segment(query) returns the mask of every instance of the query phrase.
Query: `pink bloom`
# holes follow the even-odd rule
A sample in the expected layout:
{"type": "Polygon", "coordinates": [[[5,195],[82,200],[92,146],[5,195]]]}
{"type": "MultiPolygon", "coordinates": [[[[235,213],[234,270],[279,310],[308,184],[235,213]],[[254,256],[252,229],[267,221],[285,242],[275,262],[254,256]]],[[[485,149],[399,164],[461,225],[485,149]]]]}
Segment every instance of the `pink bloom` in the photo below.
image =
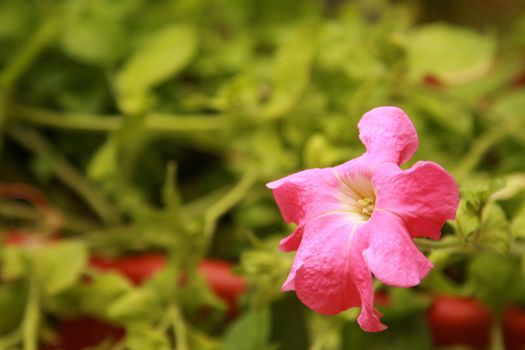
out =
{"type": "Polygon", "coordinates": [[[452,176],[434,162],[418,162],[409,170],[401,170],[399,166],[411,158],[418,146],[418,138],[415,128],[403,110],[395,107],[380,107],[365,113],[358,125],[360,139],[368,150],[361,156],[331,168],[304,170],[268,184],[273,193],[285,221],[296,223],[297,227],[293,233],[281,241],[280,246],[283,251],[297,250],[291,272],[282,287],[283,291],[295,290],[299,299],[313,310],[323,314],[336,314],[352,307],[361,306],[358,322],[364,331],[379,331],[387,328],[378,320],[382,316],[373,306],[373,287],[372,274],[386,284],[399,287],[411,287],[417,285],[433,266],[413,243],[412,237],[425,237],[439,239],[444,221],[454,218],[459,199],[457,186],[452,176]]]}

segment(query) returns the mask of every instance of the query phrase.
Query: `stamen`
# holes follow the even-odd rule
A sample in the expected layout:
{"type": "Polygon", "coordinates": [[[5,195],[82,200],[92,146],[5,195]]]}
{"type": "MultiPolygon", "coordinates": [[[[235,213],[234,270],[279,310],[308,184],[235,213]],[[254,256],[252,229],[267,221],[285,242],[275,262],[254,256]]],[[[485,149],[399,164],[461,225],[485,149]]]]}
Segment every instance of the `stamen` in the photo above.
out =
{"type": "Polygon", "coordinates": [[[364,215],[371,216],[374,209],[375,205],[373,200],[367,197],[359,200],[358,199],[358,203],[361,205],[362,211],[362,212],[364,215]]]}

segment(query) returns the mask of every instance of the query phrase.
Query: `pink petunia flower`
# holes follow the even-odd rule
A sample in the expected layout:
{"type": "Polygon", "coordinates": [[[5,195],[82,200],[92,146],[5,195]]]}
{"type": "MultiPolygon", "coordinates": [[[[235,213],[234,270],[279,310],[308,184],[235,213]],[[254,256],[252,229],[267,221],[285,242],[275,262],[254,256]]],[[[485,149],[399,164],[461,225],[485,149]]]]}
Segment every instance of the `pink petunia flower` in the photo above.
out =
{"type": "Polygon", "coordinates": [[[358,124],[360,139],[368,150],[361,156],[336,167],[304,170],[266,185],[272,190],[285,222],[296,223],[297,227],[293,233],[281,241],[280,246],[283,251],[297,250],[291,272],[282,287],[283,291],[295,290],[298,297],[304,304],[319,313],[333,315],[352,307],[361,307],[358,323],[364,331],[380,331],[387,327],[380,322],[381,315],[374,307],[372,274],[386,284],[399,287],[411,287],[417,285],[433,266],[413,243],[412,238],[419,237],[439,239],[444,221],[454,218],[459,200],[458,189],[453,177],[434,162],[418,162],[409,170],[402,170],[399,166],[411,158],[418,146],[418,138],[415,128],[403,110],[395,107],[380,107],[367,112],[358,124]]]}

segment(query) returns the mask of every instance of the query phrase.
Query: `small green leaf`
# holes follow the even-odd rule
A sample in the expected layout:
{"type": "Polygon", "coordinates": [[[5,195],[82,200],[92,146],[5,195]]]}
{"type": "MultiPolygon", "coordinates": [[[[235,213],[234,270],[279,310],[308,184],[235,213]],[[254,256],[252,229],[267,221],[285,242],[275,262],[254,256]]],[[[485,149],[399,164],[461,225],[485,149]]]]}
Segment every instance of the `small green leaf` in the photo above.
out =
{"type": "Polygon", "coordinates": [[[498,125],[503,125],[508,132],[519,139],[521,142],[525,142],[525,89],[516,90],[502,96],[496,101],[489,116],[491,116],[494,122],[498,123],[498,125]]]}
{"type": "Polygon", "coordinates": [[[324,135],[320,134],[315,134],[309,138],[305,146],[304,153],[304,163],[306,168],[333,166],[340,157],[340,153],[334,146],[330,144],[328,140],[324,135]]]}
{"type": "Polygon", "coordinates": [[[484,209],[482,219],[482,226],[480,230],[479,239],[477,243],[484,247],[485,249],[489,249],[503,254],[508,253],[510,247],[511,235],[510,226],[505,213],[499,205],[491,201],[484,209]]]}
{"type": "Polygon", "coordinates": [[[90,178],[94,180],[101,181],[106,179],[112,176],[117,170],[117,149],[115,139],[111,136],[95,153],[90,161],[87,169],[87,173],[90,178]]]}
{"type": "Polygon", "coordinates": [[[411,77],[419,82],[427,73],[432,75],[445,84],[460,84],[475,80],[487,73],[493,63],[496,50],[496,42],[494,37],[480,34],[471,30],[446,24],[431,24],[412,31],[408,37],[407,46],[409,57],[409,68],[411,77]]]}
{"type": "Polygon", "coordinates": [[[313,30],[307,29],[303,29],[295,32],[279,49],[274,59],[271,76],[270,85],[270,99],[264,106],[262,115],[266,118],[278,118],[292,109],[298,102],[309,83],[313,60],[316,49],[316,34],[313,30]]]}
{"type": "Polygon", "coordinates": [[[78,286],[78,292],[80,297],[81,309],[90,314],[103,318],[107,317],[108,307],[121,296],[131,291],[132,287],[131,283],[123,276],[117,273],[101,273],[93,277],[89,283],[78,286]]]}
{"type": "Polygon", "coordinates": [[[34,251],[31,255],[33,266],[45,292],[51,295],[57,294],[73,286],[78,280],[87,263],[88,258],[88,254],[86,246],[80,242],[66,241],[61,242],[41,247],[40,249],[34,251]]]}
{"type": "Polygon", "coordinates": [[[518,260],[512,257],[496,254],[480,254],[473,258],[468,267],[468,282],[472,285],[476,295],[479,298],[496,312],[502,312],[506,306],[510,305],[515,300],[523,294],[525,286],[525,282],[520,273],[520,265],[518,260]]]}
{"type": "Polygon", "coordinates": [[[13,332],[22,320],[27,296],[28,292],[26,280],[21,280],[13,283],[5,283],[0,286],[0,310],[2,310],[2,315],[0,318],[0,336],[13,332]]]}
{"type": "Polygon", "coordinates": [[[426,116],[447,130],[464,136],[468,136],[471,134],[473,121],[472,115],[469,112],[463,105],[451,102],[450,100],[440,95],[434,94],[423,89],[414,89],[411,95],[411,101],[424,111],[426,116]]]}
{"type": "Polygon", "coordinates": [[[2,253],[2,265],[1,273],[2,279],[9,281],[20,278],[26,275],[28,271],[28,263],[26,257],[22,248],[13,246],[8,246],[3,248],[2,253]]]}
{"type": "Polygon", "coordinates": [[[145,325],[134,325],[127,328],[127,334],[125,339],[125,343],[126,349],[133,350],[171,350],[170,344],[165,334],[159,330],[149,327],[145,325]]]}
{"type": "Polygon", "coordinates": [[[270,313],[268,309],[263,309],[265,310],[247,312],[235,321],[228,329],[223,340],[223,350],[262,350],[267,349],[269,340],[270,330],[270,313]]]}
{"type": "Polygon", "coordinates": [[[72,57],[82,62],[104,66],[114,63],[121,57],[124,51],[125,35],[121,26],[111,19],[75,18],[74,20],[68,21],[63,31],[61,42],[63,50],[72,57]]]}
{"type": "Polygon", "coordinates": [[[149,90],[170,78],[181,70],[189,63],[197,48],[197,40],[194,31],[191,27],[182,25],[173,25],[161,29],[151,34],[142,45],[138,47],[117,74],[115,83],[117,88],[119,105],[124,112],[131,115],[141,113],[145,110],[148,97],[149,90]]]}
{"type": "Polygon", "coordinates": [[[482,222],[482,216],[483,210],[489,199],[496,192],[502,189],[505,185],[505,181],[502,179],[495,179],[484,184],[467,187],[461,189],[461,199],[457,213],[455,225],[456,226],[456,230],[464,239],[468,239],[473,232],[479,229],[482,222]]]}
{"type": "Polygon", "coordinates": [[[130,322],[149,321],[158,319],[163,313],[163,309],[156,297],[155,293],[148,289],[140,288],[142,289],[134,289],[116,299],[109,307],[107,311],[107,314],[109,318],[122,322],[130,322]]]}
{"type": "Polygon", "coordinates": [[[518,238],[525,239],[525,203],[521,205],[521,206],[514,216],[511,222],[511,233],[514,238],[518,238]]]}

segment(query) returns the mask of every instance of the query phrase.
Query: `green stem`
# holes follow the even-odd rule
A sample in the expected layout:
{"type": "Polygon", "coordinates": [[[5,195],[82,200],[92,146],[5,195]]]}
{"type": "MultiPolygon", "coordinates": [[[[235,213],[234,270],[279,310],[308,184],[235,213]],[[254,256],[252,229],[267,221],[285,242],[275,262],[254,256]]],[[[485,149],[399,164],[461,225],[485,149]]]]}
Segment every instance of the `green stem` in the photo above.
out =
{"type": "Polygon", "coordinates": [[[53,39],[58,27],[56,21],[49,20],[45,20],[26,44],[20,48],[20,50],[14,54],[0,74],[0,86],[4,91],[8,91],[12,89],[19,77],[23,74],[38,55],[48,44],[53,39]]]}
{"type": "Polygon", "coordinates": [[[96,115],[77,113],[60,113],[42,109],[18,105],[11,108],[10,111],[16,120],[39,126],[52,128],[73,130],[103,132],[108,132],[118,130],[123,126],[123,121],[121,116],[107,115],[96,115]]]}
{"type": "Polygon", "coordinates": [[[153,113],[146,117],[145,125],[147,129],[152,131],[173,132],[205,131],[211,131],[218,130],[230,127],[231,123],[231,119],[225,116],[202,116],[196,115],[186,116],[182,116],[167,114],[153,113]]]}
{"type": "Polygon", "coordinates": [[[38,281],[34,270],[30,281],[29,290],[29,295],[24,317],[22,330],[23,350],[37,350],[38,340],[38,331],[40,319],[39,300],[39,294],[38,281]]]}
{"type": "MultiPolygon", "coordinates": [[[[41,212],[31,206],[14,202],[13,203],[0,201],[0,217],[4,217],[12,219],[35,222],[39,222],[45,219],[41,212]]],[[[96,224],[84,218],[67,214],[61,212],[62,220],[60,227],[66,230],[74,232],[84,232],[88,230],[94,230],[98,227],[96,224]]]]}
{"type": "Polygon", "coordinates": [[[119,221],[119,216],[112,206],[103,195],[74,168],[69,162],[54,151],[49,143],[35,131],[27,128],[15,127],[10,127],[8,130],[9,135],[22,146],[32,151],[47,161],[51,166],[58,178],[85,200],[97,214],[103,220],[108,223],[115,223],[119,221]]]}
{"type": "Polygon", "coordinates": [[[188,335],[187,328],[179,308],[177,305],[171,305],[170,311],[172,316],[173,324],[173,328],[175,333],[176,341],[176,350],[189,350],[188,339],[188,335]]]}
{"type": "MultiPolygon", "coordinates": [[[[124,126],[125,117],[118,115],[102,115],[78,113],[63,113],[32,107],[19,105],[11,107],[10,111],[17,120],[30,124],[51,128],[73,130],[97,132],[108,132],[119,130],[124,126]]],[[[211,131],[227,128],[231,126],[231,119],[226,116],[182,115],[159,113],[152,113],[145,117],[145,126],[147,130],[158,132],[188,132],[211,131]]]]}
{"type": "Polygon", "coordinates": [[[495,321],[494,319],[491,329],[491,344],[490,349],[493,350],[505,350],[502,331],[501,317],[498,317],[495,321]]]}
{"type": "Polygon", "coordinates": [[[252,169],[248,169],[243,175],[237,184],[221,198],[206,210],[205,217],[205,226],[204,231],[207,242],[214,231],[217,220],[241,200],[252,186],[257,178],[257,173],[252,169]]]}
{"type": "Polygon", "coordinates": [[[443,248],[460,247],[464,245],[460,240],[445,240],[435,241],[427,239],[421,238],[417,238],[413,240],[419,248],[423,250],[429,250],[437,248],[443,248]]]}
{"type": "Polygon", "coordinates": [[[24,46],[12,56],[7,64],[0,73],[0,129],[3,126],[6,118],[6,109],[13,89],[18,79],[30,66],[39,54],[49,43],[53,39],[58,27],[57,22],[49,20],[45,20],[40,26],[35,33],[24,46]]]}

